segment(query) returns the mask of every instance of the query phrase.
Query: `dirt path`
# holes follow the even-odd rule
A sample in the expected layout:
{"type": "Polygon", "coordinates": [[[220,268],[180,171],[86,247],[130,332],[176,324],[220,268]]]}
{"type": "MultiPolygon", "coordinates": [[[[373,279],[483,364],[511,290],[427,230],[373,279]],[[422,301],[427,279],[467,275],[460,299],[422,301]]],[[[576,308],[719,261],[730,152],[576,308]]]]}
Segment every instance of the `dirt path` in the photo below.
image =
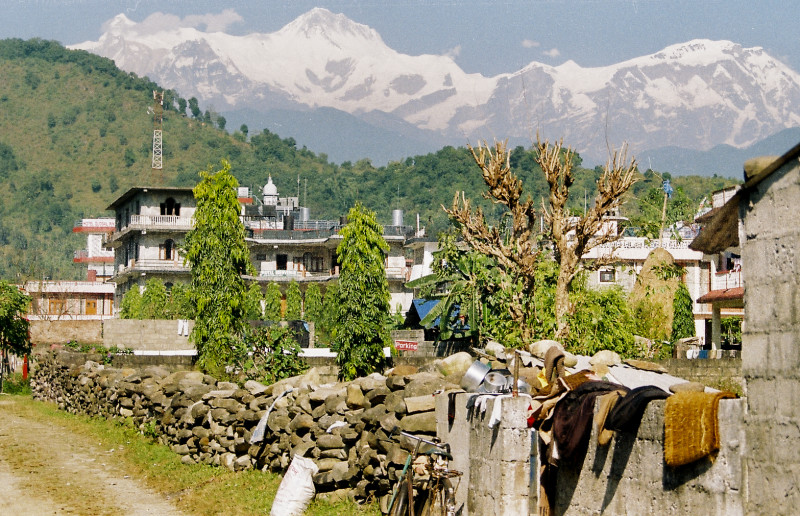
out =
{"type": "Polygon", "coordinates": [[[13,398],[0,395],[0,514],[25,514],[48,515],[59,514],[96,515],[182,515],[172,503],[161,495],[126,475],[118,465],[117,454],[120,450],[104,449],[87,438],[67,431],[58,424],[48,425],[25,416],[24,412],[17,410],[13,398]]]}

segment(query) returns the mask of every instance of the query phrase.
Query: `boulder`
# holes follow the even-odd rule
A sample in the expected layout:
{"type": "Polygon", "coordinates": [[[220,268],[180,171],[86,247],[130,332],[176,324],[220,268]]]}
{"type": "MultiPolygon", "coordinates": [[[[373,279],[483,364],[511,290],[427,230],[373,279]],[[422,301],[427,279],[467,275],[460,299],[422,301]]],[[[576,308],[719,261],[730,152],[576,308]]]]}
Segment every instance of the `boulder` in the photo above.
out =
{"type": "Polygon", "coordinates": [[[597,365],[602,365],[611,366],[620,365],[622,362],[621,358],[618,353],[610,350],[601,350],[594,355],[590,358],[589,363],[594,366],[597,365]]]}
{"type": "Polygon", "coordinates": [[[449,378],[451,377],[457,379],[458,384],[475,359],[467,352],[458,352],[443,359],[437,362],[437,368],[442,375],[449,378]]]}
{"type": "Polygon", "coordinates": [[[564,347],[558,342],[553,340],[540,340],[529,345],[528,350],[530,353],[538,358],[543,360],[548,349],[553,346],[556,346],[563,351],[564,347]]]}

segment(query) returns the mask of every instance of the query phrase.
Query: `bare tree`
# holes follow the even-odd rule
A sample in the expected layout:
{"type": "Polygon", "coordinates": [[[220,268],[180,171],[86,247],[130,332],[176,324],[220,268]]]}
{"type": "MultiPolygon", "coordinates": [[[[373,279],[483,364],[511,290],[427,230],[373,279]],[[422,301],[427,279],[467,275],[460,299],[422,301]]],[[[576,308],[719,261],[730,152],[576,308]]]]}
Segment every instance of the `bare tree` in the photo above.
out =
{"type": "MultiPolygon", "coordinates": [[[[636,180],[635,173],[637,165],[635,158],[627,159],[627,148],[624,144],[621,150],[612,152],[597,183],[597,194],[592,207],[582,216],[570,216],[566,206],[569,196],[569,190],[574,180],[572,173],[574,151],[568,147],[563,149],[563,139],[551,146],[548,141],[542,142],[537,134],[538,155],[536,159],[544,173],[550,188],[548,207],[543,201],[542,211],[546,222],[550,227],[554,248],[554,254],[559,267],[555,298],[556,340],[563,339],[569,335],[569,324],[567,316],[573,311],[569,298],[569,286],[576,275],[587,267],[580,258],[593,248],[618,239],[620,235],[603,227],[606,217],[614,212],[623,203],[623,196],[636,180]]],[[[613,259],[610,254],[594,263],[595,267],[613,259]]]]}
{"type": "Polygon", "coordinates": [[[535,313],[535,307],[529,306],[532,302],[536,269],[540,254],[533,232],[536,220],[535,202],[529,196],[523,200],[523,183],[510,170],[510,153],[507,149],[507,142],[495,142],[493,149],[485,141],[476,149],[468,145],[469,150],[480,169],[488,189],[484,197],[507,208],[511,223],[489,226],[480,207],[474,208],[462,192],[456,192],[451,209],[443,208],[457,225],[466,243],[474,249],[495,259],[504,284],[498,287],[511,294],[511,302],[508,307],[511,318],[521,329],[523,341],[528,341],[532,334],[531,318],[535,313]]]}

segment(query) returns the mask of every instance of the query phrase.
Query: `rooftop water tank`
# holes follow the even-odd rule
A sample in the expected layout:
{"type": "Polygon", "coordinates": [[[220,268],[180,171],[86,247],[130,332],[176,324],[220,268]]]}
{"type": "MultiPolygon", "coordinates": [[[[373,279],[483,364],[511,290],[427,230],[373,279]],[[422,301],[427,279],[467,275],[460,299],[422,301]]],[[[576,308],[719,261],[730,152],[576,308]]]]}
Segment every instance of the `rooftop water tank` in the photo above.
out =
{"type": "Polygon", "coordinates": [[[395,226],[403,226],[403,218],[404,214],[403,210],[397,209],[396,209],[392,211],[392,225],[395,226]]]}

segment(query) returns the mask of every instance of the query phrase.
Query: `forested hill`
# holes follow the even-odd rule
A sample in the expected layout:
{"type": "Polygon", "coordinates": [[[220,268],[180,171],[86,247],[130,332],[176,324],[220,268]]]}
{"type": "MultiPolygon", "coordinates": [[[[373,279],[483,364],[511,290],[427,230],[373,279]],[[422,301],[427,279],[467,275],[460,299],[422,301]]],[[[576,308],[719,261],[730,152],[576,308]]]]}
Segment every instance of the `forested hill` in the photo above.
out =
{"type": "MultiPolygon", "coordinates": [[[[409,226],[418,212],[422,223],[435,232],[448,226],[440,206],[451,204],[455,191],[462,190],[493,214],[493,208],[481,198],[484,183],[466,148],[447,147],[435,153],[412,157],[375,169],[368,160],[333,165],[326,156],[296,146],[295,141],[270,132],[226,127],[225,119],[215,113],[212,106],[199,106],[196,99],[181,99],[176,92],[165,91],[163,138],[164,170],[155,176],[151,164],[153,90],[162,90],[152,81],[119,70],[112,61],[81,51],[68,50],[54,41],[13,39],[0,41],[0,270],[0,278],[15,281],[46,277],[57,279],[82,279],[84,271],[72,262],[73,251],[85,247],[85,238],[71,232],[76,221],[83,217],[110,216],[105,207],[132,185],[194,186],[199,171],[228,158],[241,185],[260,190],[270,174],[283,197],[299,195],[301,204],[310,207],[312,218],[339,218],[358,200],[376,211],[381,222],[390,223],[391,209],[404,209],[409,226]]],[[[546,195],[546,183],[534,163],[532,150],[518,147],[512,151],[512,164],[535,199],[546,195]]],[[[673,177],[673,186],[681,188],[691,203],[732,181],[722,178],[673,177]]],[[[591,201],[596,170],[578,168],[573,194],[573,209],[582,210],[585,194],[591,201]]],[[[638,194],[660,184],[660,178],[651,174],[635,187],[638,194]]],[[[635,215],[638,202],[628,203],[635,215]]]]}

